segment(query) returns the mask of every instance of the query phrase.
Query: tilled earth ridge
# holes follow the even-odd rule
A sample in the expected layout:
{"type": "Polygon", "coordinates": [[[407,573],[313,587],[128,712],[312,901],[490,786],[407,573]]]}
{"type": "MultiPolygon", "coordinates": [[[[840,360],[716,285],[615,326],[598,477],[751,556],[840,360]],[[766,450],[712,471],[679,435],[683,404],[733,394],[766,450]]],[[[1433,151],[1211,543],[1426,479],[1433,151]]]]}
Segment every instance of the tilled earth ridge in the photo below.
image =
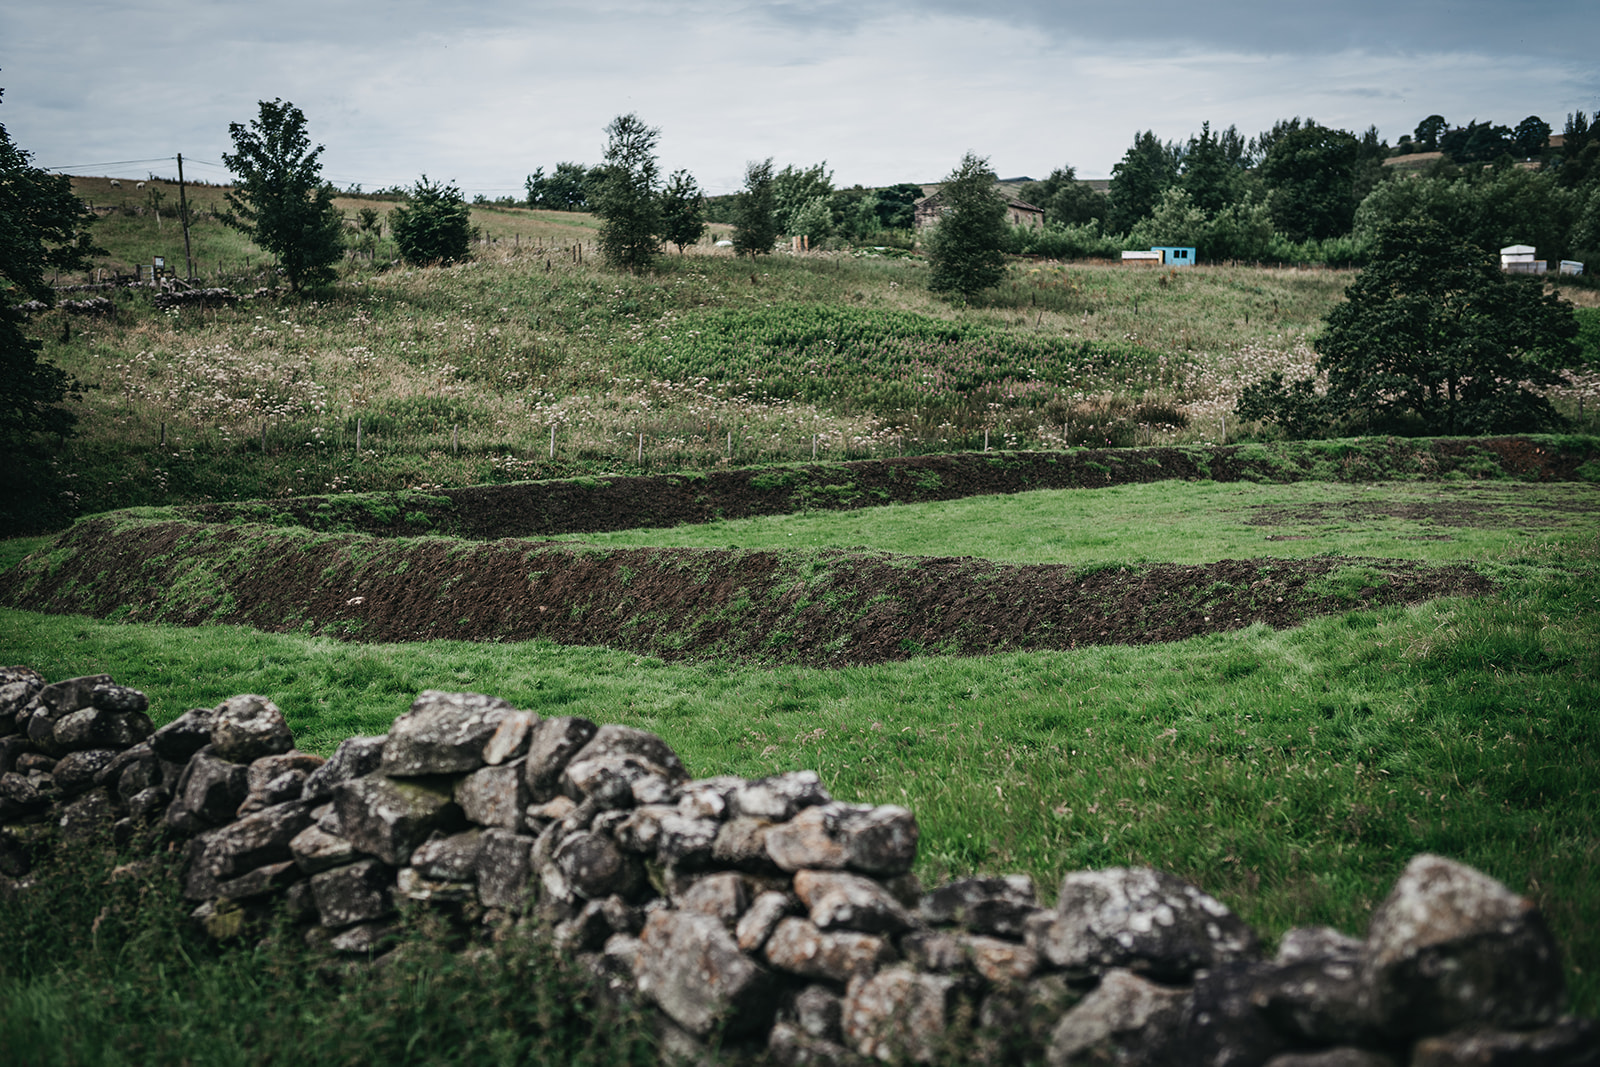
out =
{"type": "Polygon", "coordinates": [[[1083,450],[1052,452],[968,453],[657,476],[612,476],[362,496],[331,496],[199,505],[179,509],[181,515],[203,522],[257,522],[392,536],[434,533],[478,539],[602,532],[817,510],[838,510],[1050,489],[1085,489],[1168,480],[1287,482],[1311,479],[1362,482],[1401,477],[1502,474],[1543,481],[1575,480],[1579,466],[1596,458],[1592,450],[1555,448],[1524,438],[1424,439],[1387,438],[1352,443],[1083,450]]]}
{"type": "Polygon", "coordinates": [[[127,523],[106,517],[81,523],[0,580],[0,602],[25,610],[177,624],[234,623],[274,632],[307,632],[375,643],[443,639],[599,645],[675,659],[720,658],[826,666],[870,664],[930,653],[965,655],[1111,644],[1165,642],[1262,623],[1281,629],[1320,614],[1490,592],[1494,583],[1465,566],[1435,567],[1403,560],[1338,558],[1228,560],[1202,565],[1161,564],[1111,568],[1003,564],[975,558],[916,557],[848,550],[774,552],[643,548],[607,549],[561,542],[414,540],[174,522],[127,523]]]}

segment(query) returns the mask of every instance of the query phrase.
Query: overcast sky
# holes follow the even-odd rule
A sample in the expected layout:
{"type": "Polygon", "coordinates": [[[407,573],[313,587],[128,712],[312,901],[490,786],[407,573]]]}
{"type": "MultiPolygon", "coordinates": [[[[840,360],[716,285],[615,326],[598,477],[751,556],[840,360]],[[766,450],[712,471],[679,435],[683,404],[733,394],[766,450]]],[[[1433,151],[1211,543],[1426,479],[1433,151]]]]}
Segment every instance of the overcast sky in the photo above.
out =
{"type": "Polygon", "coordinates": [[[458,183],[468,195],[520,195],[527,172],[566,160],[599,162],[608,121],[630,110],[659,129],[662,170],[688,168],[709,192],[734,191],[748,161],[773,156],[778,166],[826,161],[838,186],[937,181],[969,150],[988,157],[1001,176],[1042,176],[1067,163],[1083,177],[1106,177],[1137,131],[1150,128],[1165,140],[1187,138],[1204,120],[1251,135],[1295,114],[1359,132],[1373,123],[1391,144],[1432,112],[1460,125],[1473,118],[1511,125],[1535,113],[1559,130],[1568,112],[1600,110],[1600,0],[1132,0],[1013,0],[1002,8],[959,0],[793,0],[781,4],[727,0],[464,0],[448,4],[414,0],[110,0],[19,0],[0,7],[0,121],[41,166],[126,177],[175,173],[171,161],[115,163],[184,154],[188,176],[219,181],[228,123],[250,120],[260,99],[283,98],[305,111],[328,178],[342,187],[409,185],[421,174],[458,183]]]}

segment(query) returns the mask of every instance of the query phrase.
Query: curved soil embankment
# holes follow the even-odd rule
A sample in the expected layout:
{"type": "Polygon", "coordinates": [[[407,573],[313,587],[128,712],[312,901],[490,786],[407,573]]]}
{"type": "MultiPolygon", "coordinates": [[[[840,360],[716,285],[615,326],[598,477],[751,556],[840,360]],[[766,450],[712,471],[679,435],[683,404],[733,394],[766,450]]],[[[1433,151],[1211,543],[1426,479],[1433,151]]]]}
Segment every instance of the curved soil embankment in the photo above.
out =
{"type": "Polygon", "coordinates": [[[927,558],[854,551],[778,552],[729,550],[615,549],[535,541],[398,540],[253,527],[100,519],[82,522],[60,537],[50,553],[39,553],[0,579],[0,602],[25,610],[177,624],[237,623],[269,631],[326,634],[364,641],[545,639],[564,644],[601,645],[671,658],[717,657],[826,666],[874,663],[928,653],[967,655],[1100,644],[1165,642],[1261,622],[1282,628],[1328,612],[1488,592],[1494,585],[1467,567],[1431,567],[1407,561],[1324,558],[1111,568],[1000,564],[973,558],[927,558]]]}
{"type": "Polygon", "coordinates": [[[1077,450],[1057,452],[961,453],[896,459],[725,470],[699,474],[589,478],[402,493],[356,494],[192,506],[177,512],[201,522],[245,522],[393,536],[435,533],[477,539],[588,533],[817,510],[846,509],[1048,489],[1093,488],[1176,479],[1230,482],[1357,481],[1456,475],[1573,481],[1579,467],[1600,457],[1600,440],[1582,438],[1540,439],[1516,438],[1406,439],[1393,438],[1208,447],[1077,450]]]}

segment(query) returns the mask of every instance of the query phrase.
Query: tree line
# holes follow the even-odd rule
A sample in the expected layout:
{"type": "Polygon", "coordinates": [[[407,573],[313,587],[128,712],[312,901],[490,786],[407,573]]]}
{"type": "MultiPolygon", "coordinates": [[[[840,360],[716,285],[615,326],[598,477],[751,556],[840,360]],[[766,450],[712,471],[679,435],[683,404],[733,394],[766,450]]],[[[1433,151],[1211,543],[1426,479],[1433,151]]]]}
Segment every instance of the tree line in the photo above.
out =
{"type": "Polygon", "coordinates": [[[1014,250],[1058,255],[1113,254],[1121,248],[1173,245],[1194,246],[1200,259],[1303,260],[1350,266],[1365,261],[1380,229],[1411,216],[1427,217],[1471,244],[1492,249],[1515,243],[1535,244],[1545,258],[1600,261],[1600,125],[1580,111],[1568,115],[1559,147],[1551,144],[1552,127],[1537,116],[1528,116],[1514,128],[1475,120],[1453,128],[1441,115],[1430,115],[1392,148],[1373,126],[1359,134],[1295,116],[1249,139],[1232,126],[1219,132],[1206,123],[1186,140],[1164,142],[1152,131],[1139,132],[1114,168],[1106,195],[1080,182],[1071,166],[1058,167],[1047,179],[1023,186],[1020,197],[1045,210],[1046,225],[1041,231],[1013,235],[1014,250]]]}

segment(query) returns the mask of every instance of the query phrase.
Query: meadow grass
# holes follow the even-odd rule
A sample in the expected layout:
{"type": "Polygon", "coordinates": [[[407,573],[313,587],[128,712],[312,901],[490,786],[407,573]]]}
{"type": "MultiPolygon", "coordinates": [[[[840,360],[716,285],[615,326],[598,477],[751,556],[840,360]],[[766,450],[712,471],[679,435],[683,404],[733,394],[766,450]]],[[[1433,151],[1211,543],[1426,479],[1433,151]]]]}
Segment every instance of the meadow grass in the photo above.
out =
{"type": "Polygon", "coordinates": [[[1589,537],[1600,516],[1600,486],[1578,483],[1534,484],[1510,482],[1218,484],[1204,481],[1147,483],[1092,490],[1051,490],[834,512],[823,511],[564,537],[611,546],[770,549],[870,547],[903,554],[972,556],[1017,563],[1163,562],[1197,564],[1233,558],[1298,558],[1328,554],[1415,559],[1438,563],[1488,560],[1504,554],[1534,531],[1560,540],[1589,537]]]}

